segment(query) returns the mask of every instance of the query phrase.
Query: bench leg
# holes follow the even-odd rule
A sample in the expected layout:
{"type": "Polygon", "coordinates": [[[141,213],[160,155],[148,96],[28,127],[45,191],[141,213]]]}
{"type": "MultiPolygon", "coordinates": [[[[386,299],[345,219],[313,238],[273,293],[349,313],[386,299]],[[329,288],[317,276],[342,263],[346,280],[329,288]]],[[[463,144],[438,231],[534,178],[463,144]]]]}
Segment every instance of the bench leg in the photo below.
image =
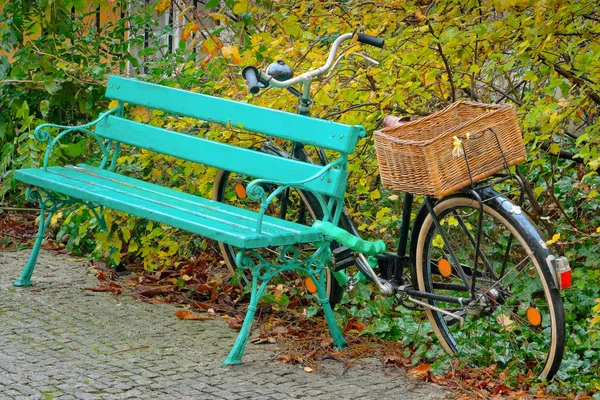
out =
{"type": "Polygon", "coordinates": [[[228,356],[223,363],[225,365],[229,365],[240,364],[250,333],[258,303],[268,283],[268,279],[263,281],[259,288],[258,285],[258,268],[253,271],[252,287],[250,304],[241,329],[236,341],[228,356]]]}
{"type": "Polygon", "coordinates": [[[45,231],[52,218],[54,211],[51,209],[46,217],[46,205],[44,201],[40,201],[40,221],[38,231],[34,245],[27,263],[19,277],[13,284],[16,287],[24,287],[31,286],[31,282],[30,279],[32,275],[44,237],[45,231]]]}
{"type": "Polygon", "coordinates": [[[334,348],[340,349],[347,345],[347,343],[342,334],[338,326],[326,292],[324,272],[322,269],[319,275],[320,275],[320,279],[316,279],[316,273],[310,276],[317,290],[318,299],[323,309],[324,313],[334,344],[334,348]]]}

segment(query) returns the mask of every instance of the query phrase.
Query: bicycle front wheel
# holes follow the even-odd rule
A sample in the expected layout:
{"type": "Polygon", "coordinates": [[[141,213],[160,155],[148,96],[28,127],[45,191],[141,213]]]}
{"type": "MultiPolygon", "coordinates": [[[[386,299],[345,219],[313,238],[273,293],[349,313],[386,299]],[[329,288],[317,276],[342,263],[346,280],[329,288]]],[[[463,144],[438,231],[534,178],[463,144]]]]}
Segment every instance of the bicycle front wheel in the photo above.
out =
{"type": "MultiPolygon", "coordinates": [[[[311,193],[306,192],[295,189],[290,189],[272,202],[266,212],[267,214],[305,225],[311,225],[315,220],[322,219],[323,213],[318,202],[311,193]]],[[[258,211],[258,203],[249,199],[245,191],[246,186],[254,179],[247,176],[227,171],[219,170],[216,176],[213,191],[213,200],[252,210],[258,211]]],[[[325,286],[332,308],[341,301],[343,294],[343,288],[331,274],[328,268],[325,268],[325,286]]],[[[220,251],[230,271],[234,273],[237,268],[236,259],[238,248],[225,243],[219,242],[220,251]]],[[[277,262],[279,255],[279,249],[267,247],[268,248],[256,249],[263,258],[277,262]]],[[[311,242],[297,245],[300,255],[310,256],[316,249],[311,242]]],[[[251,274],[242,278],[242,284],[250,283],[251,274]]],[[[272,192],[277,187],[273,185],[264,189],[267,193],[272,192]]],[[[294,273],[288,273],[290,279],[296,280],[298,276],[294,273]]]]}
{"type": "Polygon", "coordinates": [[[561,364],[565,343],[565,325],[562,301],[547,260],[549,253],[537,231],[520,209],[490,189],[481,192],[484,203],[482,232],[477,267],[477,273],[473,273],[478,225],[480,216],[479,203],[469,194],[456,194],[441,200],[433,208],[447,239],[447,245],[427,210],[420,210],[422,223],[413,234],[413,271],[416,275],[419,290],[430,293],[475,300],[464,306],[442,300],[427,300],[439,310],[425,308],[428,318],[436,334],[446,351],[475,366],[496,365],[524,376],[540,376],[551,380],[561,364]],[[462,267],[469,285],[465,285],[460,273],[453,262],[449,245],[462,267]],[[475,290],[471,291],[471,281],[475,274],[475,290]]]}

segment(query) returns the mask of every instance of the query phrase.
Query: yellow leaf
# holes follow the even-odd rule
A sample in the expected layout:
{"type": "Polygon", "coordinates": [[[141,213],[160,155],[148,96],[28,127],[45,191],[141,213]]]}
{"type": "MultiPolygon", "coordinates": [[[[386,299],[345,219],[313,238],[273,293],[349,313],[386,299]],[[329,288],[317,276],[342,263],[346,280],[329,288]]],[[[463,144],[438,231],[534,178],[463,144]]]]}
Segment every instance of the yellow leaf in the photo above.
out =
{"type": "Polygon", "coordinates": [[[120,252],[116,252],[112,254],[111,257],[113,259],[114,263],[118,265],[121,262],[122,256],[120,252]]]}
{"type": "Polygon", "coordinates": [[[221,52],[224,58],[229,59],[235,64],[239,64],[241,62],[241,58],[239,52],[239,51],[236,47],[230,46],[224,46],[221,50],[221,52]]]}
{"type": "Polygon", "coordinates": [[[216,41],[211,38],[204,40],[200,46],[201,50],[208,56],[211,58],[217,53],[222,44],[221,43],[219,39],[216,39],[216,41]]]}
{"type": "Polygon", "coordinates": [[[378,189],[375,189],[375,190],[371,192],[370,197],[371,201],[372,200],[380,199],[381,197],[380,193],[378,189]]]}
{"type": "Polygon", "coordinates": [[[233,9],[232,9],[235,14],[240,14],[246,12],[248,7],[248,0],[240,0],[242,1],[238,1],[233,7],[233,9]]]}
{"type": "Polygon", "coordinates": [[[128,247],[128,252],[132,253],[137,251],[139,248],[137,242],[131,242],[128,247]]]}
{"type": "Polygon", "coordinates": [[[181,23],[185,17],[185,13],[186,15],[187,11],[195,9],[194,8],[194,6],[192,5],[185,7],[179,14],[178,19],[181,23]]]}
{"type": "Polygon", "coordinates": [[[123,235],[123,239],[127,242],[129,242],[131,236],[131,232],[129,228],[127,227],[123,227],[121,230],[123,235]]]}
{"type": "Polygon", "coordinates": [[[199,28],[196,22],[190,22],[185,25],[185,26],[182,32],[181,37],[182,39],[186,41],[189,39],[192,32],[196,32],[200,29],[199,28]]]}
{"type": "Polygon", "coordinates": [[[560,233],[557,233],[553,235],[552,239],[548,240],[546,243],[546,245],[550,245],[556,242],[560,239],[560,233]]]}
{"type": "Polygon", "coordinates": [[[565,108],[566,107],[569,105],[568,101],[563,97],[561,97],[558,102],[559,107],[565,108]]]}
{"type": "Polygon", "coordinates": [[[157,0],[154,6],[154,11],[159,15],[171,7],[171,0],[157,0]]]}
{"type": "Polygon", "coordinates": [[[449,226],[457,226],[459,225],[458,221],[454,216],[450,216],[447,221],[446,221],[449,226]]]}
{"type": "Polygon", "coordinates": [[[56,215],[55,213],[51,219],[51,224],[53,225],[57,223],[58,219],[62,216],[62,212],[57,212],[56,215]]]}
{"type": "Polygon", "coordinates": [[[549,152],[552,154],[558,154],[560,150],[560,145],[557,143],[552,143],[549,147],[549,152]]]}
{"type": "Polygon", "coordinates": [[[109,103],[108,108],[109,109],[113,109],[117,107],[119,103],[117,100],[113,100],[109,103]]]}
{"type": "Polygon", "coordinates": [[[505,330],[509,332],[515,330],[517,327],[514,322],[509,316],[502,314],[498,314],[497,319],[498,324],[500,324],[505,330]]]}
{"type": "Polygon", "coordinates": [[[152,170],[152,174],[156,179],[160,179],[162,176],[162,171],[159,169],[154,169],[152,170]]]}
{"type": "Polygon", "coordinates": [[[131,110],[130,113],[134,121],[147,123],[151,120],[152,116],[149,110],[145,108],[140,106],[137,106],[131,110]]]}
{"type": "MultiPolygon", "coordinates": [[[[208,15],[216,20],[220,21],[227,25],[228,25],[228,21],[227,17],[223,14],[217,13],[212,13],[208,15]]],[[[255,37],[251,38],[254,39],[254,38],[255,37]]]]}

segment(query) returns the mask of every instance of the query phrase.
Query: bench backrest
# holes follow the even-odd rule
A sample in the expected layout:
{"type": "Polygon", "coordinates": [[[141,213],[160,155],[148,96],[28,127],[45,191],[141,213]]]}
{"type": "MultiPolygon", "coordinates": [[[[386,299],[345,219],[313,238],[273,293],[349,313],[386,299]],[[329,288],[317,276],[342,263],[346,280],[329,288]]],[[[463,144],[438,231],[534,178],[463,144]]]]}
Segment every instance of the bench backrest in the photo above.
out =
{"type": "MultiPolygon", "coordinates": [[[[361,126],[351,126],[201,94],[111,75],[106,92],[107,98],[163,111],[170,114],[190,117],[281,138],[313,145],[346,154],[352,153],[359,137],[364,136],[366,130],[361,126]]],[[[287,182],[301,181],[319,172],[322,167],[209,140],[129,120],[111,114],[96,126],[96,135],[123,143],[179,158],[254,177],[287,182]]],[[[308,188],[329,196],[343,197],[347,175],[345,170],[331,169],[318,179],[305,184],[308,188]]]]}

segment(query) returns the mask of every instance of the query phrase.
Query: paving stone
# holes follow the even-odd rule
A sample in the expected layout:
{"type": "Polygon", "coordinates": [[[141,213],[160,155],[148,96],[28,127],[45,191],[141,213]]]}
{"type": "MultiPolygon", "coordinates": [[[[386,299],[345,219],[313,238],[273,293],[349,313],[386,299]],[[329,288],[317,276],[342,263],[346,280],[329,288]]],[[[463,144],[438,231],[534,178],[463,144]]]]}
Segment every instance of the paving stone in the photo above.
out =
{"type": "Polygon", "coordinates": [[[93,293],[81,289],[98,286],[98,282],[83,262],[69,261],[69,257],[42,250],[33,278],[34,287],[14,288],[11,283],[19,274],[29,255],[29,251],[4,252],[0,256],[0,399],[92,399],[262,399],[354,399],[400,398],[408,400],[429,400],[446,398],[448,392],[437,386],[408,380],[402,370],[384,368],[378,360],[359,360],[349,369],[334,361],[326,361],[319,370],[309,374],[298,366],[281,364],[271,360],[278,349],[276,345],[256,346],[246,354],[242,365],[223,367],[222,362],[233,345],[236,335],[221,318],[210,321],[181,321],[172,316],[177,309],[168,305],[150,305],[125,294],[93,293]]]}

